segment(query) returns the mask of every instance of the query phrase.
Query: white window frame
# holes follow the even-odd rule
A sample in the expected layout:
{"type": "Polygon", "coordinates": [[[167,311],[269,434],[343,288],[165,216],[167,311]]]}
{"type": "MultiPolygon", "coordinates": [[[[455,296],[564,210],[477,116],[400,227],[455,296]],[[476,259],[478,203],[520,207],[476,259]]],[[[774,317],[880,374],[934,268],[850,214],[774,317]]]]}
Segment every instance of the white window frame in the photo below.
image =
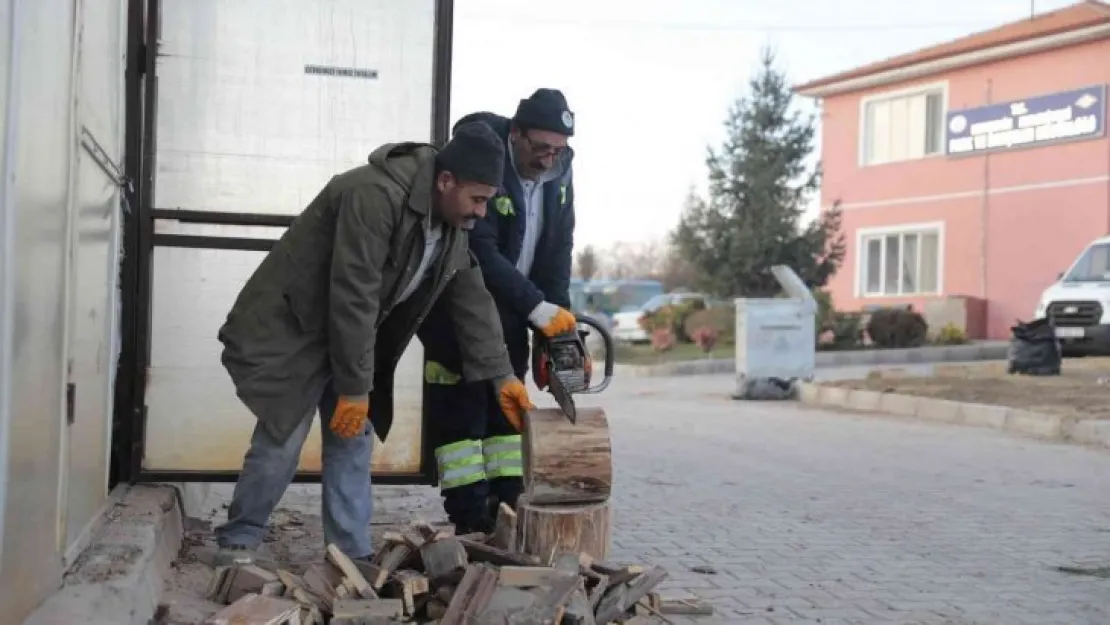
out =
{"type": "MultiPolygon", "coordinates": [[[[862,228],[856,229],[855,246],[854,290],[856,298],[905,298],[937,296],[944,293],[945,243],[945,223],[941,221],[932,222],[910,223],[878,227],[862,228]],[[920,291],[912,293],[867,293],[864,275],[867,269],[868,261],[865,244],[867,240],[890,235],[916,234],[936,233],[937,237],[937,279],[936,290],[931,292],[920,291]]],[[[880,266],[881,281],[885,282],[886,264],[885,243],[884,243],[880,266]]],[[[918,253],[918,277],[920,277],[920,243],[918,253]]],[[[900,272],[899,277],[900,284],[902,279],[900,272]]]]}
{"type": "Polygon", "coordinates": [[[943,81],[920,84],[905,88],[867,95],[860,98],[858,115],[857,160],[859,167],[872,167],[912,160],[921,160],[946,155],[946,122],[948,106],[949,82],[943,81]],[[869,104],[886,100],[910,96],[926,94],[939,91],[941,95],[941,107],[939,123],[938,151],[933,154],[926,154],[921,157],[913,157],[902,159],[885,160],[877,163],[869,163],[867,157],[870,134],[870,128],[868,124],[867,111],[869,104]]]}

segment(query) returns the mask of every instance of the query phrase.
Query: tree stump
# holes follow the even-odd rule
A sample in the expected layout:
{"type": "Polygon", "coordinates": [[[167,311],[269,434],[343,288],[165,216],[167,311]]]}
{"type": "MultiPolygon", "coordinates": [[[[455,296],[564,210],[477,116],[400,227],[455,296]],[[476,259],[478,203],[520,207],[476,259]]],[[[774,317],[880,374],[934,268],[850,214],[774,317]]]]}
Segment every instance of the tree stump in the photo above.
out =
{"type": "Polygon", "coordinates": [[[604,560],[610,551],[610,497],[612,477],[612,462],[608,423],[604,411],[595,407],[584,407],[577,410],[577,422],[572,424],[559,409],[537,409],[525,415],[523,437],[524,491],[518,503],[518,549],[547,563],[562,552],[586,553],[595,559],[604,560]]]}
{"type": "Polygon", "coordinates": [[[610,501],[585,504],[557,505],[551,504],[537,505],[522,498],[518,503],[519,535],[519,551],[538,557],[543,564],[550,565],[561,552],[584,553],[597,560],[606,560],[610,550],[610,501]]]}
{"type": "Polygon", "coordinates": [[[580,407],[577,411],[577,422],[572,425],[560,409],[539,409],[528,412],[524,417],[523,439],[524,489],[523,498],[533,505],[560,504],[583,504],[609,501],[612,480],[612,460],[608,422],[603,410],[596,407],[580,407]]]}

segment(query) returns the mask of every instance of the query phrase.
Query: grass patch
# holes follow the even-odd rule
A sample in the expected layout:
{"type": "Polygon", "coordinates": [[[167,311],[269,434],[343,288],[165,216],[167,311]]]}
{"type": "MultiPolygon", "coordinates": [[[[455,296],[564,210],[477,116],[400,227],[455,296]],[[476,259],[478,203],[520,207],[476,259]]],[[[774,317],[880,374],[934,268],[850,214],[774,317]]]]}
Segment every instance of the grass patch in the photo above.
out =
{"type": "Polygon", "coordinates": [[[1064,359],[1060,376],[1009,375],[1006,362],[985,362],[969,364],[936,364],[931,375],[917,375],[895,367],[870,373],[865,379],[835,381],[826,384],[833,386],[951,400],[970,403],[996,405],[1070,417],[1089,419],[1110,419],[1110,405],[1107,401],[1107,385],[1110,381],[1110,358],[1086,358],[1082,359],[1064,359]]]}
{"type": "MultiPolygon", "coordinates": [[[[708,358],[713,359],[732,358],[734,354],[734,344],[730,342],[718,344],[708,356],[692,343],[678,343],[671,351],[658,353],[653,350],[650,344],[633,344],[618,342],[616,348],[616,362],[624,364],[646,365],[699,360],[708,358]]],[[[817,352],[850,351],[880,351],[888,349],[903,349],[901,348],[887,348],[875,345],[854,344],[850,345],[839,345],[823,344],[816,347],[817,352]]],[[[929,343],[920,347],[935,346],[929,343]]],[[[595,358],[600,360],[601,356],[595,354],[595,358]]]]}

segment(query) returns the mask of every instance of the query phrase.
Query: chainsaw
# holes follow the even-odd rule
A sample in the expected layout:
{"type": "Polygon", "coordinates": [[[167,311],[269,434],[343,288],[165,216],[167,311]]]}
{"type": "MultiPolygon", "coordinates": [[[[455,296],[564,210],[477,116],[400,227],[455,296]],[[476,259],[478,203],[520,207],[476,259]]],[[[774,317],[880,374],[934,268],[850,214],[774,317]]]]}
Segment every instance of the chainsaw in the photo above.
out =
{"type": "Polygon", "coordinates": [[[578,323],[597,332],[603,341],[605,348],[604,377],[597,385],[591,386],[593,362],[586,345],[586,338],[592,330],[577,329],[552,337],[547,337],[537,331],[532,356],[533,379],[539,389],[548,391],[553,395],[565,415],[571,423],[576,423],[576,408],[572,395],[601,393],[609,384],[613,375],[615,363],[615,346],[611,335],[597,320],[580,314],[577,318],[578,323]]]}

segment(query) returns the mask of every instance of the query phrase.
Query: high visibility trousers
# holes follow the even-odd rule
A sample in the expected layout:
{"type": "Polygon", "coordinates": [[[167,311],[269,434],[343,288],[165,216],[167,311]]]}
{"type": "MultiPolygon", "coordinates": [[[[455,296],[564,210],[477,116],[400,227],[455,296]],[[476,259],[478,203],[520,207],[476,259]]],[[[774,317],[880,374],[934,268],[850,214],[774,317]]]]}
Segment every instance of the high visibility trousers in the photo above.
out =
{"type": "Polygon", "coordinates": [[[489,530],[488,506],[489,492],[482,441],[485,436],[486,406],[484,390],[480,386],[464,382],[452,362],[446,363],[428,360],[425,365],[426,398],[431,438],[436,446],[435,454],[441,492],[444,499],[444,509],[450,521],[463,533],[489,530]]]}
{"type": "Polygon", "coordinates": [[[509,434],[489,437],[483,441],[483,451],[490,496],[489,511],[491,517],[496,518],[498,506],[503,502],[514,509],[523,490],[523,466],[522,437],[518,434],[509,434]]]}
{"type": "Polygon", "coordinates": [[[482,441],[470,440],[462,440],[439,446],[435,450],[435,454],[440,485],[442,489],[450,489],[473,484],[486,480],[494,480],[502,478],[523,478],[522,439],[520,435],[502,435],[488,438],[482,441]]]}
{"type": "Polygon", "coordinates": [[[519,434],[488,437],[481,441],[469,439],[447,443],[437,447],[435,451],[440,487],[445,500],[445,509],[452,521],[480,531],[481,527],[492,520],[496,513],[496,507],[503,502],[514,508],[523,486],[523,467],[522,438],[519,434]]]}
{"type": "MultiPolygon", "coordinates": [[[[523,486],[521,438],[502,413],[490,381],[469,382],[461,376],[462,360],[453,323],[445,307],[437,302],[417,333],[425,349],[426,410],[429,418],[430,438],[434,442],[445,511],[452,522],[471,531],[484,531],[482,525],[491,523],[497,505],[502,502],[515,506],[523,486]]],[[[526,328],[506,333],[506,343],[519,378],[527,371],[528,341],[526,328]]]]}
{"type": "Polygon", "coordinates": [[[453,522],[471,528],[480,527],[491,519],[501,501],[515,507],[523,486],[523,468],[522,439],[501,412],[499,405],[493,398],[493,388],[490,382],[467,383],[443,363],[428,361],[425,367],[429,416],[436,446],[435,453],[445,510],[453,522]]]}
{"type": "Polygon", "coordinates": [[[462,440],[440,446],[435,449],[435,453],[440,485],[443,490],[452,489],[477,483],[487,479],[486,467],[482,443],[475,440],[462,440]]]}
{"type": "Polygon", "coordinates": [[[482,441],[482,450],[487,479],[510,478],[523,478],[522,436],[517,434],[488,437],[482,441]]]}

